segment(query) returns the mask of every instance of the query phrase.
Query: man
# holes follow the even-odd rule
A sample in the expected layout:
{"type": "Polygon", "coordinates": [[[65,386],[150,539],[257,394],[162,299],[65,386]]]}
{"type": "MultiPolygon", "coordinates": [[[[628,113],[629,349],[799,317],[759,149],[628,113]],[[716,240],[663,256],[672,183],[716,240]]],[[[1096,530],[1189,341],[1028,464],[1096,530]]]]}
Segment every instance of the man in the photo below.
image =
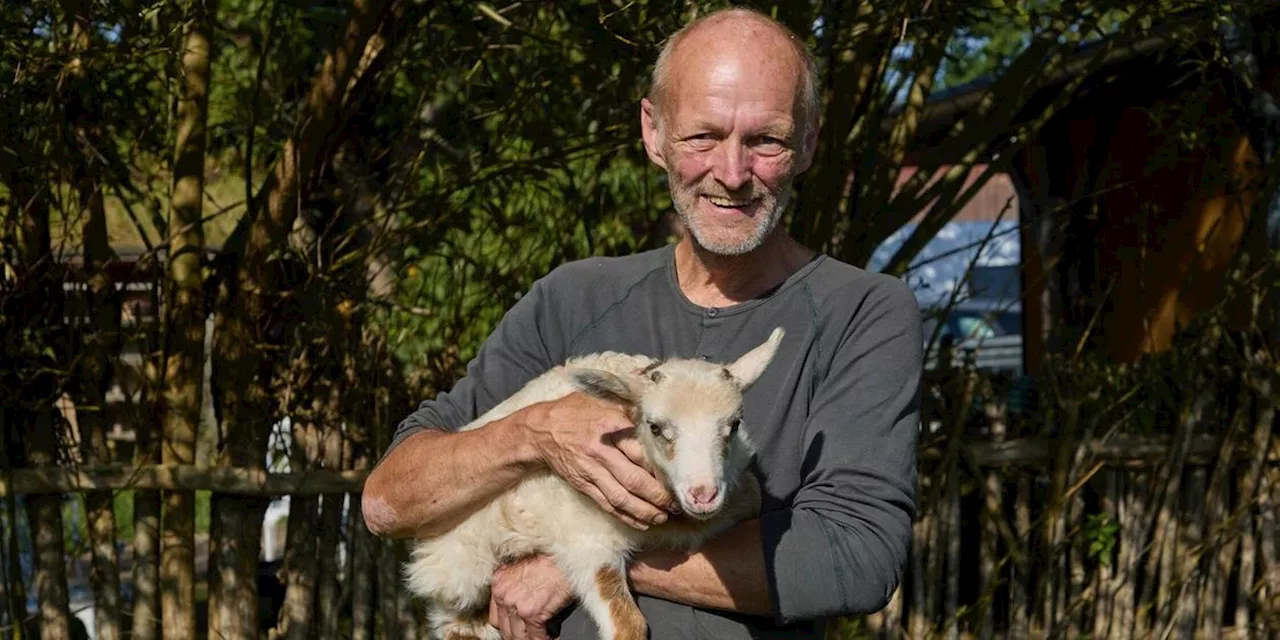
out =
{"type": "MultiPolygon", "coordinates": [[[[776,358],[745,397],[744,424],[758,448],[756,467],[762,486],[762,513],[693,553],[645,552],[636,558],[628,575],[654,639],[816,638],[824,617],[879,610],[895,590],[905,566],[914,512],[919,379],[922,367],[920,319],[914,297],[899,280],[851,267],[799,245],[777,224],[790,199],[793,178],[809,167],[817,138],[818,100],[812,60],[798,39],[778,23],[753,11],[733,9],[706,16],[675,35],[658,58],[650,97],[641,103],[643,142],[650,159],[668,172],[674,203],[687,232],[677,245],[627,257],[589,259],[562,266],[543,278],[510,310],[453,390],[423,404],[400,425],[395,442],[366,483],[363,504],[367,524],[379,536],[428,536],[446,529],[532,472],[553,471],[633,527],[666,521],[672,500],[642,465],[642,455],[622,410],[579,394],[528,408],[476,431],[455,431],[567,357],[603,350],[730,361],[761,342],[776,325],[788,331],[776,358]]],[[[563,576],[546,557],[519,560],[494,575],[490,619],[506,638],[546,638],[548,621],[572,602],[563,576]]],[[[594,626],[580,609],[563,620],[561,639],[595,638],[594,626]]]]}

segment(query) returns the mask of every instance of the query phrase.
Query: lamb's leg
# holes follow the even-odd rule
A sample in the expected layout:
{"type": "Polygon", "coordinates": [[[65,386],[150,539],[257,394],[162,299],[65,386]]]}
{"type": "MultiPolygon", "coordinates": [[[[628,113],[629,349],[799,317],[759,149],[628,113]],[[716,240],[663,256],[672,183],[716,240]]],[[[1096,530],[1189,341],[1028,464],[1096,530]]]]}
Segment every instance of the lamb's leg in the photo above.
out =
{"type": "Polygon", "coordinates": [[[589,554],[579,550],[556,555],[556,561],[569,577],[577,597],[596,624],[602,640],[645,640],[647,636],[647,624],[628,587],[625,575],[625,558],[617,557],[593,562],[589,554]]]}
{"type": "Polygon", "coordinates": [[[406,584],[410,592],[424,600],[427,606],[428,620],[435,640],[496,640],[497,634],[486,635],[487,618],[491,576],[497,559],[481,550],[462,536],[450,535],[432,543],[416,547],[405,572],[406,584]]]}
{"type": "Polygon", "coordinates": [[[487,611],[462,615],[443,609],[432,608],[429,613],[429,618],[434,636],[437,640],[501,640],[500,634],[497,629],[489,625],[487,611]]]}

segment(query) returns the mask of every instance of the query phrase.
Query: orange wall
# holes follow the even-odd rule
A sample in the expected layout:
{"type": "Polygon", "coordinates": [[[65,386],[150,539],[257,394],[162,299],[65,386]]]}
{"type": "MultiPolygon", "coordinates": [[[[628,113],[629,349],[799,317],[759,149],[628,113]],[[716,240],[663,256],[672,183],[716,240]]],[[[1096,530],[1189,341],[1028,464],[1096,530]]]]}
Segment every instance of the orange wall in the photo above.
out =
{"type": "MultiPolygon", "coordinates": [[[[1266,242],[1264,237],[1243,237],[1255,196],[1245,185],[1257,176],[1257,156],[1242,131],[1225,119],[1227,105],[1220,90],[1155,100],[1150,107],[1119,107],[1114,128],[1109,133],[1099,130],[1096,117],[1079,118],[1067,123],[1067,134],[1053,139],[1065,141],[1065,146],[1041,147],[1040,153],[1068,155],[1072,167],[1082,167],[1091,153],[1102,152],[1103,161],[1093,183],[1081,191],[1079,183],[1088,173],[1057,170],[1053,176],[1037,175],[1028,162],[1023,165],[1024,175],[1033,188],[1044,188],[1043,179],[1058,181],[1053,190],[1060,194],[1097,192],[1095,212],[1086,201],[1073,209],[1071,215],[1097,215],[1097,233],[1090,258],[1096,267],[1096,280],[1085,286],[1108,291],[1095,327],[1096,346],[1116,361],[1133,361],[1143,354],[1167,350],[1180,328],[1222,300],[1227,266],[1244,242],[1266,242]],[[1193,136],[1203,144],[1179,144],[1193,136]]],[[[1036,280],[1041,252],[1024,241],[1028,281],[1036,280]]],[[[1030,317],[1041,312],[1034,295],[1025,307],[1030,317]]]]}

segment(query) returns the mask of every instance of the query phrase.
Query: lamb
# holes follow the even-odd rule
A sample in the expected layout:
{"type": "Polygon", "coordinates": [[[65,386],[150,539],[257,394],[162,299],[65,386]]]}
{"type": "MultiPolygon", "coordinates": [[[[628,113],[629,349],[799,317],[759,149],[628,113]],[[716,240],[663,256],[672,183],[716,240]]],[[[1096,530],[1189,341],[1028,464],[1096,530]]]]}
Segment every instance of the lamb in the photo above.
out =
{"type": "Polygon", "coordinates": [[[642,356],[605,352],[572,359],[534,379],[518,392],[463,428],[476,429],[533,403],[555,399],[579,390],[627,406],[651,471],[677,499],[686,516],[640,531],[625,525],[553,473],[531,476],[469,516],[455,528],[434,538],[415,540],[404,574],[409,591],[427,600],[429,622],[435,634],[445,640],[498,640],[499,632],[487,623],[490,578],[500,563],[533,554],[548,554],[567,575],[576,596],[596,624],[602,640],[640,640],[647,636],[647,625],[626,584],[626,565],[634,551],[647,548],[693,549],[736,523],[759,513],[759,488],[747,467],[755,449],[742,425],[742,394],[760,376],[774,356],[785,331],[777,327],[766,341],[728,365],[689,359],[658,361],[642,356]]]}

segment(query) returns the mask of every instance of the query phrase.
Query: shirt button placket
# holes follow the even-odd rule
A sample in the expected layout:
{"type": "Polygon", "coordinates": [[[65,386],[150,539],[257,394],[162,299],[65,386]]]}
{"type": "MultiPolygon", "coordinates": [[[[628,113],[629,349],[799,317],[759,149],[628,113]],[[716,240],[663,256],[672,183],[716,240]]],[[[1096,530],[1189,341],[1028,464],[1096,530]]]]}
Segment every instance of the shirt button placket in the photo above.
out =
{"type": "MultiPolygon", "coordinates": [[[[699,345],[699,353],[698,358],[704,361],[708,361],[710,357],[707,352],[709,347],[705,343],[699,345]]],[[[713,320],[718,316],[718,308],[709,308],[704,311],[705,317],[708,321],[713,320]]],[[[709,328],[713,324],[719,324],[708,322],[705,326],[709,328]]],[[[711,333],[704,333],[704,341],[711,333]]]]}

